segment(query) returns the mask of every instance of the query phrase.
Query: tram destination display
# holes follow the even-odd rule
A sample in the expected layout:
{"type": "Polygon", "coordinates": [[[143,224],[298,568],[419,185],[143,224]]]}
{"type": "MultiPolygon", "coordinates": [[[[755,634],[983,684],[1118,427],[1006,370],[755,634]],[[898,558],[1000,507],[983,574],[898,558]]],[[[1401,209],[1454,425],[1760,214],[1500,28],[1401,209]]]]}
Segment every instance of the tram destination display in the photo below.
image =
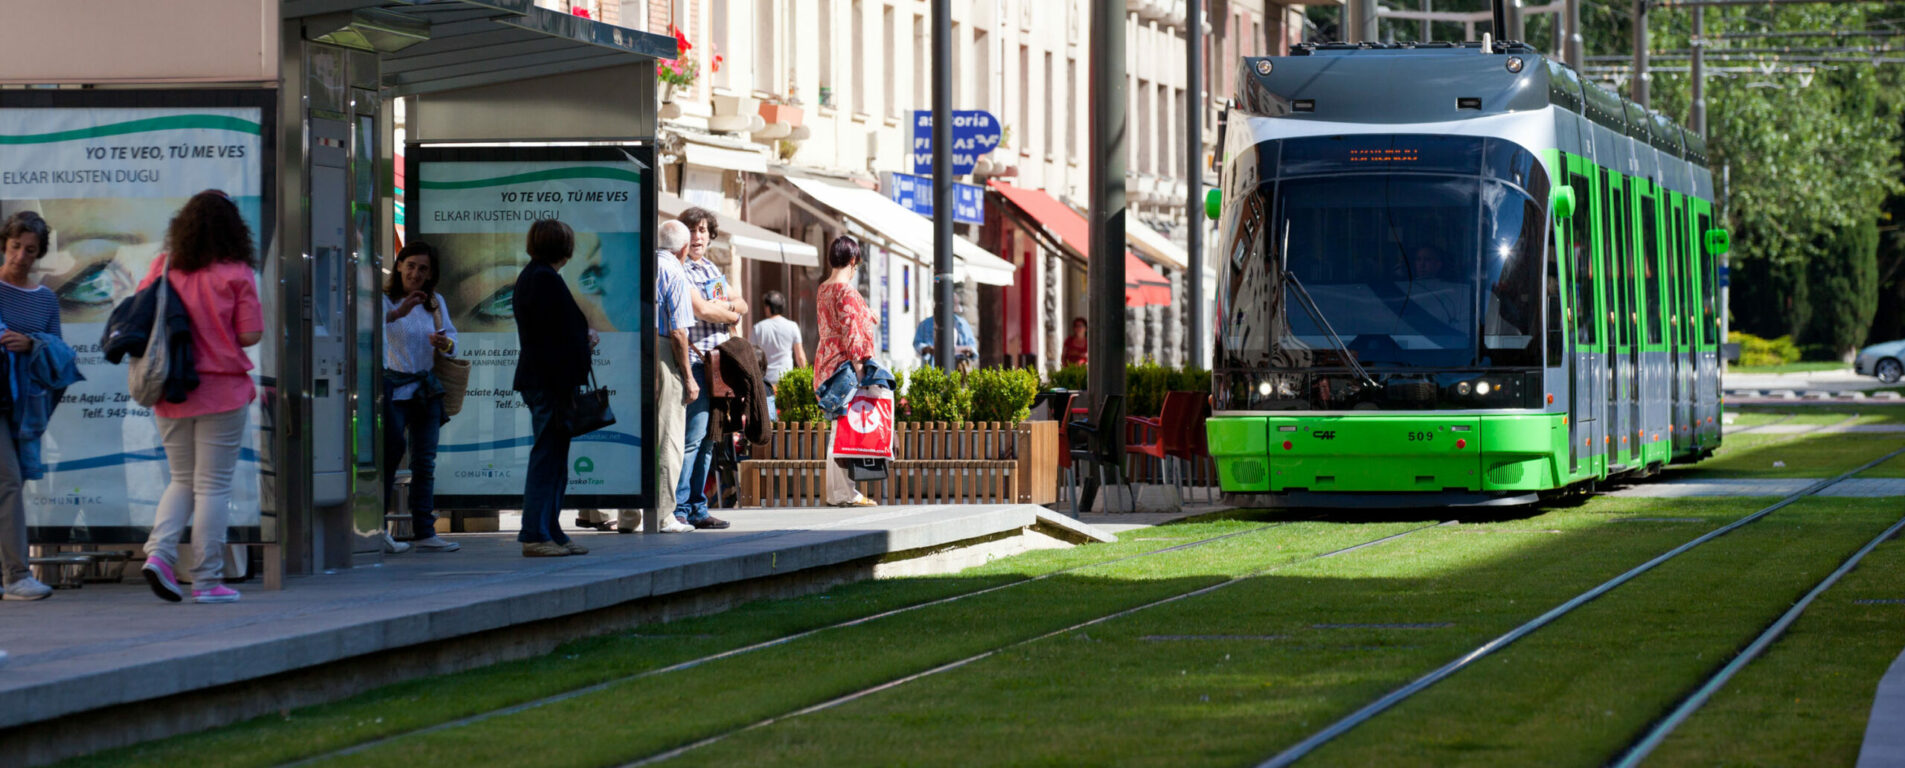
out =
{"type": "MultiPolygon", "coordinates": [[[[192,194],[216,188],[230,195],[255,235],[258,258],[266,255],[262,196],[266,148],[263,110],[257,106],[159,107],[74,106],[0,109],[0,219],[26,209],[42,214],[53,233],[29,278],[59,298],[63,339],[75,350],[77,367],[85,379],[66,390],[41,441],[46,477],[25,483],[25,506],[35,542],[139,540],[152,523],[159,497],[168,483],[168,469],[151,410],[137,405],[127,394],[125,368],[106,363],[98,343],[111,308],[132,293],[162,249],[168,222],[192,194]]],[[[260,401],[254,400],[232,486],[232,541],[256,540],[260,524],[260,401]]],[[[262,345],[251,348],[255,379],[268,373],[262,345]]]]}
{"type": "Polygon", "coordinates": [[[515,280],[527,262],[525,236],[536,219],[556,218],[575,231],[575,255],[559,271],[601,341],[592,359],[596,379],[611,390],[611,404],[619,419],[615,425],[576,438],[570,448],[568,494],[572,503],[634,508],[645,494],[649,462],[644,439],[650,382],[646,361],[654,339],[650,294],[653,259],[645,224],[654,215],[643,162],[619,149],[533,147],[481,149],[434,149],[425,145],[408,150],[408,235],[438,247],[443,271],[438,287],[458,336],[457,354],[473,364],[463,411],[442,427],[435,485],[439,507],[464,509],[519,506],[533,433],[529,410],[512,386],[519,350],[512,293],[515,280]]]}

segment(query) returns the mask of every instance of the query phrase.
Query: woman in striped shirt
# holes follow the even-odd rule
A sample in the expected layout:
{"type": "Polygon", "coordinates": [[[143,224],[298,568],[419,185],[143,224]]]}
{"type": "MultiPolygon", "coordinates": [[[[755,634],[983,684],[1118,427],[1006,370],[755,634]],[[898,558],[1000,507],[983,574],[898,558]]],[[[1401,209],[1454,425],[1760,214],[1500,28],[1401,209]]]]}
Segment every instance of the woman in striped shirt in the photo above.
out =
{"type": "Polygon", "coordinates": [[[427,243],[413,240],[401,249],[384,288],[385,327],[385,457],[384,468],[385,498],[391,501],[395,473],[407,447],[410,459],[409,497],[415,548],[420,552],[449,552],[461,546],[435,535],[434,474],[441,425],[445,422],[442,387],[433,374],[436,353],[450,354],[454,350],[457,337],[442,296],[435,290],[441,271],[437,249],[427,243]]]}
{"type": "MultiPolygon", "coordinates": [[[[17,356],[32,351],[36,342],[27,334],[40,333],[60,337],[59,302],[51,290],[31,279],[32,266],[45,254],[51,227],[34,211],[20,211],[0,225],[0,245],[4,245],[4,263],[0,265],[0,321],[6,328],[0,332],[0,345],[17,356]]],[[[22,471],[14,440],[0,438],[0,576],[4,576],[6,600],[37,600],[49,596],[52,590],[32,577],[29,571],[27,529],[23,500],[22,471]]]]}

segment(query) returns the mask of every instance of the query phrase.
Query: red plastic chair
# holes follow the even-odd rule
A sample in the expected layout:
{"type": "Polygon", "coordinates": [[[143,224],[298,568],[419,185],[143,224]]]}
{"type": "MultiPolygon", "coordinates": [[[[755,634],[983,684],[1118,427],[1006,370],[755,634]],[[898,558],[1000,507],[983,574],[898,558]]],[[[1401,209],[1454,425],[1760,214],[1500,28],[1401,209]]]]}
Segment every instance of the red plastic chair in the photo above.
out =
{"type": "Polygon", "coordinates": [[[1158,418],[1138,417],[1127,417],[1127,454],[1147,457],[1156,462],[1160,476],[1167,482],[1182,488],[1185,480],[1183,471],[1171,472],[1174,465],[1169,459],[1189,453],[1190,447],[1188,425],[1199,406],[1199,393],[1175,391],[1166,393],[1158,418]]]}
{"type": "MultiPolygon", "coordinates": [[[[1184,439],[1172,450],[1167,451],[1168,455],[1181,461],[1187,471],[1180,476],[1184,481],[1183,489],[1188,493],[1191,473],[1200,462],[1210,464],[1213,471],[1210,476],[1214,481],[1214,466],[1211,462],[1208,443],[1207,421],[1211,413],[1211,400],[1207,393],[1187,393],[1196,396],[1188,413],[1184,429],[1184,439]]],[[[1205,486],[1207,491],[1207,501],[1214,501],[1215,495],[1214,486],[1205,486]]]]}

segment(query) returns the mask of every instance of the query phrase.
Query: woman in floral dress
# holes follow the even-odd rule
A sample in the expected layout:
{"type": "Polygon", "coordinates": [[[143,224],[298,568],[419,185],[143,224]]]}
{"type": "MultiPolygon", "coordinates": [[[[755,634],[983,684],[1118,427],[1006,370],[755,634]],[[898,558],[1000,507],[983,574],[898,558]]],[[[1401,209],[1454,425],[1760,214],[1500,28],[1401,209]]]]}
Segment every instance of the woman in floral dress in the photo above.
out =
{"type": "MultiPolygon", "coordinates": [[[[877,350],[874,332],[878,321],[857,289],[857,272],[861,262],[861,248],[857,241],[843,235],[833,239],[828,252],[829,275],[817,289],[819,340],[816,352],[814,382],[817,391],[823,389],[843,364],[850,366],[855,381],[860,380],[863,364],[871,359],[877,350]]],[[[848,477],[845,460],[829,460],[825,465],[827,504],[834,506],[871,506],[876,503],[860,494],[848,477]]]]}

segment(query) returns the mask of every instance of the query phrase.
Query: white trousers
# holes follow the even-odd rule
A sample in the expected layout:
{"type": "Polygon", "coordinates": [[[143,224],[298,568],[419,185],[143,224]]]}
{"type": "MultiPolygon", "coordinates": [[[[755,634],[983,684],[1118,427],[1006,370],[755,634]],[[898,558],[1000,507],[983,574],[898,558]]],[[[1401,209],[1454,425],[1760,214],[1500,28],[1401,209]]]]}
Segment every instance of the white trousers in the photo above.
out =
{"type": "Polygon", "coordinates": [[[196,560],[191,571],[194,590],[204,590],[222,584],[232,479],[247,421],[247,408],[178,419],[155,417],[172,477],[159,502],[153,529],[143,549],[148,557],[158,557],[176,566],[178,544],[187,519],[191,522],[196,560]]]}

